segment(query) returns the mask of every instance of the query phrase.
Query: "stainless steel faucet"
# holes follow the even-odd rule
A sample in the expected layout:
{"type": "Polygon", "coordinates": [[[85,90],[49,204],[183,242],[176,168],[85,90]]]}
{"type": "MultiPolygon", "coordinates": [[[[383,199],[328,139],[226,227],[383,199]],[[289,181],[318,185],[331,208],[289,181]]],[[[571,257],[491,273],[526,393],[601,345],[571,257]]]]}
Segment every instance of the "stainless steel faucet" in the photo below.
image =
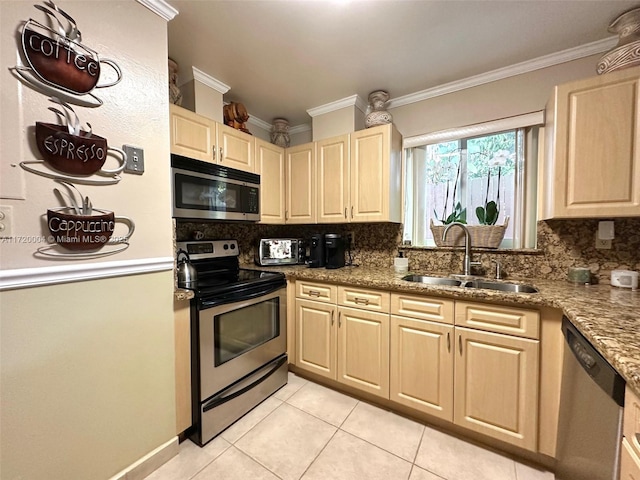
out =
{"type": "Polygon", "coordinates": [[[452,226],[457,226],[463,229],[465,236],[465,252],[463,262],[463,276],[470,276],[471,266],[474,265],[479,265],[481,262],[471,262],[471,240],[469,232],[467,228],[464,224],[457,222],[452,222],[446,226],[443,232],[442,239],[444,242],[448,231],[452,226]]]}

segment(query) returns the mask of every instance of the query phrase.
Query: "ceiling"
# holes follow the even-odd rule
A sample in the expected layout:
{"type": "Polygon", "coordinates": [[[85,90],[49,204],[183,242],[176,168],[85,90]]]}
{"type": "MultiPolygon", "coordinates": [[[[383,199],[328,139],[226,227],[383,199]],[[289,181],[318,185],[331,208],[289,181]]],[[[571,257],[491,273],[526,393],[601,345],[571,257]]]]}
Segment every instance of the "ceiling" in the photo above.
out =
{"type": "Polygon", "coordinates": [[[231,87],[224,100],[242,102],[251,115],[269,123],[275,118],[284,117],[294,126],[311,123],[307,110],[357,94],[365,101],[370,92],[380,89],[387,90],[392,99],[529,60],[611,37],[607,30],[609,23],[623,12],[640,5],[637,0],[372,0],[168,0],[180,12],[168,25],[169,56],[180,64],[179,84],[191,79],[191,65],[231,87]]]}

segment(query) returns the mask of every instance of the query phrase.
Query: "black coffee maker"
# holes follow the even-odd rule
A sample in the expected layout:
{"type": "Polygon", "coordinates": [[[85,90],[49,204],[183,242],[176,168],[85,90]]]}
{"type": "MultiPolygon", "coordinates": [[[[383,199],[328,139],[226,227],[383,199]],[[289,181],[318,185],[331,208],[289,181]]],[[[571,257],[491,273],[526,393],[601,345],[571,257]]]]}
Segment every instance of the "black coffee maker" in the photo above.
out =
{"type": "Polygon", "coordinates": [[[325,266],[326,257],[325,252],[325,234],[313,234],[310,239],[309,246],[308,266],[311,268],[317,268],[325,266]]]}
{"type": "Polygon", "coordinates": [[[340,234],[326,234],[325,237],[326,263],[326,269],[337,269],[345,266],[345,244],[344,240],[340,234]]]}

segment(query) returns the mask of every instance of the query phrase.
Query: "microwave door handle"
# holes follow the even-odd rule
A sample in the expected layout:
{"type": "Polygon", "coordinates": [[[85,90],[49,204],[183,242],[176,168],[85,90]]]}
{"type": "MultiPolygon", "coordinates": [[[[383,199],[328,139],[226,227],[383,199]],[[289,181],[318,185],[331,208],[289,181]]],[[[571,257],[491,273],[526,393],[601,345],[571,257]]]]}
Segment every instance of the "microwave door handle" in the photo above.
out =
{"type": "MultiPolygon", "coordinates": [[[[227,389],[219,393],[206,403],[203,406],[203,412],[206,412],[240,396],[262,383],[277,371],[287,360],[287,356],[283,356],[278,359],[270,370],[266,374],[262,375],[256,380],[240,389],[236,391],[237,385],[227,389]]],[[[257,374],[261,374],[260,370],[257,374]]],[[[265,366],[269,367],[270,365],[265,366]]]]}

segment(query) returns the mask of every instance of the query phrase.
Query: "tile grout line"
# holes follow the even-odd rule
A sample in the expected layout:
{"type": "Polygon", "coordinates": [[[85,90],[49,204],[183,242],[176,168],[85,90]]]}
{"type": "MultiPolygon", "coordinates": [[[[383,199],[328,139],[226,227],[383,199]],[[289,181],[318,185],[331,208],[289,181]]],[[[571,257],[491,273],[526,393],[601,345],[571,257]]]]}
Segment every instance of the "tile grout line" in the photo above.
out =
{"type": "MultiPolygon", "coordinates": [[[[221,453],[213,458],[208,462],[194,474],[195,475],[190,476],[188,480],[192,480],[193,479],[198,475],[205,469],[221,456],[230,448],[234,445],[223,439],[225,442],[229,444],[229,446],[224,449],[221,453]]],[[[194,443],[194,445],[198,448],[205,448],[199,446],[194,443]]],[[[184,441],[190,441],[192,440],[188,439],[184,441]]]]}
{"type": "Polygon", "coordinates": [[[250,459],[259,465],[272,474],[280,480],[283,480],[283,477],[282,477],[261,462],[257,459],[252,456],[248,453],[242,450],[234,445],[231,445],[231,447],[236,449],[236,450],[250,459]]]}

